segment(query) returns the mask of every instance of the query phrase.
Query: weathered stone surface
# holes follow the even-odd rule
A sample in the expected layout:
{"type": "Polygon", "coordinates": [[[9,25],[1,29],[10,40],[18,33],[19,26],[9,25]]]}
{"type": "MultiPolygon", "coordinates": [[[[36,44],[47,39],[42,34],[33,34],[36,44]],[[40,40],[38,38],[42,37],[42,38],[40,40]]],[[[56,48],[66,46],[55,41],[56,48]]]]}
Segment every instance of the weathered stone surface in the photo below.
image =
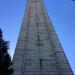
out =
{"type": "Polygon", "coordinates": [[[13,60],[14,64],[13,66],[14,70],[14,71],[13,75],[73,75],[72,71],[68,62],[65,55],[62,47],[61,46],[59,41],[52,24],[48,16],[45,8],[44,7],[43,0],[27,0],[28,2],[28,3],[25,14],[23,20],[19,36],[17,43],[15,52],[13,60]]]}

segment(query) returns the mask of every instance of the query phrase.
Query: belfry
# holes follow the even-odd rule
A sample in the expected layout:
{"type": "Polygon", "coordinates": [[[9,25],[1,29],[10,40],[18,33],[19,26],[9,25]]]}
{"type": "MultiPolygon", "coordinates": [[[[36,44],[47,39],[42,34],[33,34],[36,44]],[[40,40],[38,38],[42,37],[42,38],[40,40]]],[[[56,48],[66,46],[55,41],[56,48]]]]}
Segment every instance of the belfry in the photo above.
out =
{"type": "Polygon", "coordinates": [[[71,68],[66,57],[63,49],[60,43],[53,26],[51,22],[51,20],[50,20],[45,7],[44,4],[43,0],[27,0],[27,4],[25,13],[23,18],[22,25],[20,31],[19,36],[16,47],[13,59],[13,64],[14,62],[13,67],[14,71],[13,75],[73,75],[72,69],[71,68]]]}

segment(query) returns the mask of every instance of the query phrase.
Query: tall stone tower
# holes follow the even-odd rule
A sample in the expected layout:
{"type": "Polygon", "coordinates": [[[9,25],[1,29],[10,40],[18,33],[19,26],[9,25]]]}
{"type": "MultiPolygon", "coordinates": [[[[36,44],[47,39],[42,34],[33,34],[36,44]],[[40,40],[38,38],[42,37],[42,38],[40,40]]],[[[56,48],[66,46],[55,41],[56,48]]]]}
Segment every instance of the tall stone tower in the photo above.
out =
{"type": "Polygon", "coordinates": [[[15,52],[13,60],[14,64],[13,66],[14,70],[14,71],[13,75],[73,75],[72,71],[65,55],[62,47],[61,46],[61,45],[56,34],[52,24],[50,20],[44,5],[43,0],[27,0],[27,5],[25,14],[23,20],[19,36],[17,43],[15,52]]]}

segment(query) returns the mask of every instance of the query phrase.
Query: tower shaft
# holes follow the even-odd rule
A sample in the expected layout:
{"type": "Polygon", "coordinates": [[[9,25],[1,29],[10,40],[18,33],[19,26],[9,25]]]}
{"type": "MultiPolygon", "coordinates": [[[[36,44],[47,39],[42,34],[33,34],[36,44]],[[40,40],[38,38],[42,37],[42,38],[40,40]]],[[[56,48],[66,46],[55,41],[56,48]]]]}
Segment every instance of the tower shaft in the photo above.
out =
{"type": "Polygon", "coordinates": [[[24,15],[22,24],[19,36],[17,43],[15,52],[13,60],[14,64],[14,66],[13,64],[14,71],[13,75],[73,75],[72,71],[66,57],[62,47],[61,46],[61,45],[56,34],[52,24],[49,18],[44,5],[43,0],[27,0],[27,3],[25,15],[24,15]]]}

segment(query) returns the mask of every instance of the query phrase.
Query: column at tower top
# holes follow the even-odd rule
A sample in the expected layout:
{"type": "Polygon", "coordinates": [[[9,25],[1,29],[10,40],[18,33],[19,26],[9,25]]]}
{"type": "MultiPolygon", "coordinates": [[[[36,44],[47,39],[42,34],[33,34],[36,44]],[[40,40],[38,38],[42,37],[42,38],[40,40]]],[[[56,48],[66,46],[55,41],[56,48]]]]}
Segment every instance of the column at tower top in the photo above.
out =
{"type": "Polygon", "coordinates": [[[26,0],[29,2],[37,2],[42,1],[44,0],[26,0]]]}

